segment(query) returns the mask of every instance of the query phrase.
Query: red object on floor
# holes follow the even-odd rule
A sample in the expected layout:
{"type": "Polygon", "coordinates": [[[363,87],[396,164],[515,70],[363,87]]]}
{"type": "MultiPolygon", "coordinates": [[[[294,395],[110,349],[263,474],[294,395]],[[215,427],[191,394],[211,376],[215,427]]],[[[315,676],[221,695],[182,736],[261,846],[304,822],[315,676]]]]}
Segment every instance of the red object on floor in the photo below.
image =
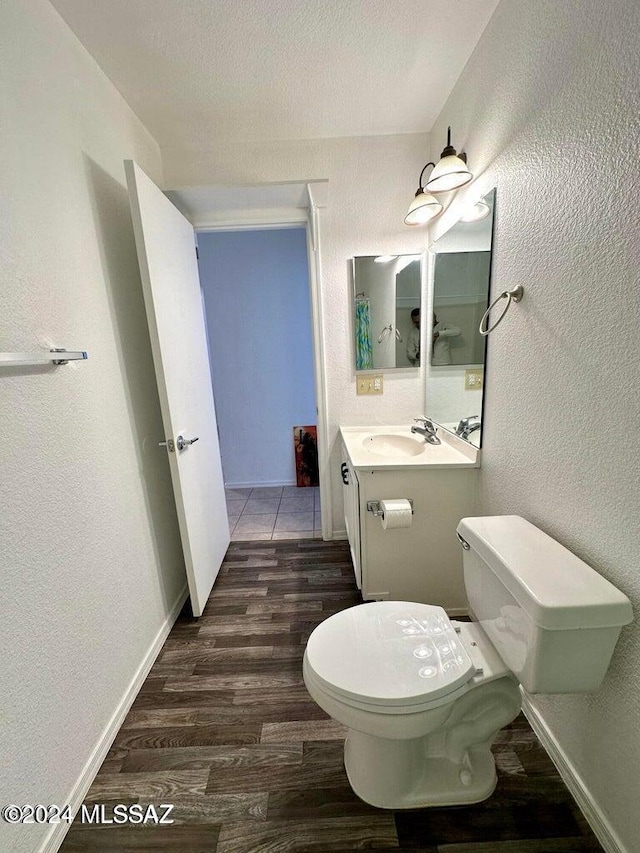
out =
{"type": "Polygon", "coordinates": [[[319,480],[316,426],[297,426],[293,428],[296,475],[296,485],[299,487],[318,486],[319,480]]]}

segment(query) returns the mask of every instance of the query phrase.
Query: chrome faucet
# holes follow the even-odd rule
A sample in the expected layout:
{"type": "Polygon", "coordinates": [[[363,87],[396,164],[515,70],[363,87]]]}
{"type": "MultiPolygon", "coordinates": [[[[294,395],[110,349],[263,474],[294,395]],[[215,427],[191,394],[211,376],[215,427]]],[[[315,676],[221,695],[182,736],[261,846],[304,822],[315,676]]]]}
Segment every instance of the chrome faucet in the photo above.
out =
{"type": "Polygon", "coordinates": [[[425,417],[414,418],[415,423],[421,423],[423,426],[418,426],[414,424],[411,428],[411,433],[422,435],[427,443],[434,444],[434,445],[441,444],[441,439],[437,436],[436,427],[430,419],[425,417]]]}
{"type": "Polygon", "coordinates": [[[471,425],[461,433],[461,438],[468,439],[471,434],[476,431],[481,429],[481,424],[478,422],[471,425]]]}
{"type": "Polygon", "coordinates": [[[464,439],[467,439],[471,433],[481,428],[481,422],[479,414],[462,419],[459,423],[455,431],[457,435],[464,439]]]}

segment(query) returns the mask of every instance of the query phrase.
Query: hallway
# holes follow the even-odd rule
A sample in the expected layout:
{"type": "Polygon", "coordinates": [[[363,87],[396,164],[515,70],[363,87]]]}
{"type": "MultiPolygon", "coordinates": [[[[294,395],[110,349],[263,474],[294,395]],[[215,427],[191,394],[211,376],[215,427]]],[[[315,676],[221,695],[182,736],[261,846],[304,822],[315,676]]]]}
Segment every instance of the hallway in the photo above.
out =
{"type": "Polygon", "coordinates": [[[319,487],[298,488],[294,486],[264,487],[233,489],[225,489],[231,537],[231,541],[242,541],[322,538],[319,487]]]}
{"type": "Polygon", "coordinates": [[[496,794],[479,806],[394,812],[375,809],[360,801],[349,788],[342,761],[344,731],[311,700],[302,681],[301,662],[307,638],[316,625],[333,613],[359,603],[346,541],[232,542],[204,614],[198,621],[182,613],[133,705],[89,793],[86,803],[173,803],[174,825],[138,827],[73,825],[61,849],[65,853],[133,853],[140,850],[175,853],[335,853],[373,848],[385,853],[599,853],[601,849],[537,739],[522,716],[501,732],[494,747],[499,779],[496,794]]]}

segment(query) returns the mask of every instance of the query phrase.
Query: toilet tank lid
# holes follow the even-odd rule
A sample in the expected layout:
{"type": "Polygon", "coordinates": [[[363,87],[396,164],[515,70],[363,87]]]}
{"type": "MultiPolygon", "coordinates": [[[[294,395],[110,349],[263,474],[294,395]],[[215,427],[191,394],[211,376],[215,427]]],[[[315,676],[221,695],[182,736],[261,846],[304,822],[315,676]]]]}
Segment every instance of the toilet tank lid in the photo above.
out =
{"type": "Polygon", "coordinates": [[[549,629],[596,628],[620,626],[630,623],[633,618],[631,603],[625,595],[568,549],[520,516],[490,516],[461,519],[457,529],[458,533],[485,562],[537,625],[549,629]]]}

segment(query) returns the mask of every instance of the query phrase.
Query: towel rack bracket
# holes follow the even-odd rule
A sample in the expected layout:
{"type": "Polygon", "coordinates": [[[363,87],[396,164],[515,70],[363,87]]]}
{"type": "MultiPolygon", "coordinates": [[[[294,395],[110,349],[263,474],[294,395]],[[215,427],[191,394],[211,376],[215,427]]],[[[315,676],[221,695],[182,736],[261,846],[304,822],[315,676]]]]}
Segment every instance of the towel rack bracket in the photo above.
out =
{"type": "Polygon", "coordinates": [[[57,359],[53,357],[52,362],[55,365],[65,365],[71,360],[85,360],[89,357],[85,351],[75,352],[69,352],[64,348],[53,348],[49,351],[52,353],[67,353],[66,357],[57,359]]]}

